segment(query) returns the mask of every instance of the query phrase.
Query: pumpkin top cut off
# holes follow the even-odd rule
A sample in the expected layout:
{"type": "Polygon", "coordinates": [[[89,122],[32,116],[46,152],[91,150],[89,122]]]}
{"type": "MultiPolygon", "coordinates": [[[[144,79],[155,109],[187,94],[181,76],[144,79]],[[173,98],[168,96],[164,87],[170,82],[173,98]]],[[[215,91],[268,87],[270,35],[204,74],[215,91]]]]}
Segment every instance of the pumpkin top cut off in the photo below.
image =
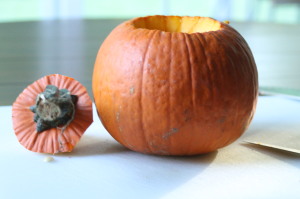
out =
{"type": "Polygon", "coordinates": [[[85,87],[72,78],[57,74],[53,74],[42,78],[27,87],[17,98],[12,107],[12,113],[13,127],[18,141],[27,149],[34,152],[47,153],[51,153],[70,152],[78,142],[85,131],[93,121],[92,108],[92,102],[85,87]]]}

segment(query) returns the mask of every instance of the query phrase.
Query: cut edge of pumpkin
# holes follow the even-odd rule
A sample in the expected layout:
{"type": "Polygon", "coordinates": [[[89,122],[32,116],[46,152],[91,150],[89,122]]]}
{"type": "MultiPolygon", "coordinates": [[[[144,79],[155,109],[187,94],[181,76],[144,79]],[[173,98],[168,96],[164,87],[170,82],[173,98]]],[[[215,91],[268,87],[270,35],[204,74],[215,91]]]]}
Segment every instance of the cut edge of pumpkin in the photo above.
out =
{"type": "Polygon", "coordinates": [[[217,31],[221,29],[222,27],[222,23],[212,18],[208,17],[201,17],[197,16],[193,17],[189,16],[172,16],[156,15],[152,15],[154,16],[139,17],[132,20],[131,22],[134,28],[139,29],[139,28],[151,30],[157,30],[165,32],[176,33],[186,33],[190,34],[197,33],[203,33],[213,31],[217,31]]]}

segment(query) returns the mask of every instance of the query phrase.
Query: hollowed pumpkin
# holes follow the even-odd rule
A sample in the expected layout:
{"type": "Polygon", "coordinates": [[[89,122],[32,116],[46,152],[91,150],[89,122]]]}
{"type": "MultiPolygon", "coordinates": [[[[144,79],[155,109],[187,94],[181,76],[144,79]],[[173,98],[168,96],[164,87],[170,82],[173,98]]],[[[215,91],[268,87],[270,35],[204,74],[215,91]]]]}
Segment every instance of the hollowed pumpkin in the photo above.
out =
{"type": "Polygon", "coordinates": [[[84,86],[74,79],[72,78],[57,74],[53,74],[42,78],[29,85],[17,98],[12,107],[12,113],[13,127],[18,140],[25,148],[34,152],[47,153],[51,153],[68,152],[72,151],[74,147],[80,139],[83,134],[93,121],[92,110],[92,102],[84,86]]]}
{"type": "Polygon", "coordinates": [[[150,16],[133,19],[125,22],[116,27],[107,37],[100,48],[95,63],[93,77],[93,91],[95,102],[99,116],[105,128],[117,141],[132,150],[144,153],[166,155],[190,155],[210,152],[227,145],[239,138],[249,125],[255,111],[258,91],[258,76],[255,61],[247,43],[237,31],[227,24],[205,17],[150,16]]]}

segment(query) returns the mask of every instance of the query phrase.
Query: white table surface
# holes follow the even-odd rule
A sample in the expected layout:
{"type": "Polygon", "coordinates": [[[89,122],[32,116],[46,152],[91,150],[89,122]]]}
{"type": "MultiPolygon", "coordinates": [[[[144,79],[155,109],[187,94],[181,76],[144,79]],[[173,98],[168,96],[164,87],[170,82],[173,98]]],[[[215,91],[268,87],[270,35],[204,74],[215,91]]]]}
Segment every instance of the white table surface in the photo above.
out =
{"type": "Polygon", "coordinates": [[[72,153],[51,156],[56,160],[52,162],[43,162],[44,158],[50,155],[30,152],[19,144],[13,132],[11,118],[11,106],[0,106],[0,199],[20,198],[25,199],[46,198],[132,198],[185,198],[277,198],[300,198],[300,155],[266,148],[243,144],[243,140],[253,133],[262,132],[276,122],[299,124],[296,128],[300,131],[300,101],[286,99],[281,97],[259,97],[257,111],[251,126],[241,138],[231,145],[210,154],[190,157],[166,157],[146,155],[130,151],[118,144],[106,131],[102,126],[96,114],[94,114],[94,122],[86,132],[72,153]]]}

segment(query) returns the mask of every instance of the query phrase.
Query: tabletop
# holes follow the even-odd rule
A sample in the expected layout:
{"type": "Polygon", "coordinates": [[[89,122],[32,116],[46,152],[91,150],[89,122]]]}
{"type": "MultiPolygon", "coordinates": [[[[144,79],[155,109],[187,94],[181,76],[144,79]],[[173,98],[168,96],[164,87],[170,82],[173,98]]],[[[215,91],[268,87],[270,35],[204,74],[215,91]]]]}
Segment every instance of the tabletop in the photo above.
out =
{"type": "Polygon", "coordinates": [[[257,111],[253,121],[249,128],[243,136],[231,145],[211,153],[197,156],[183,157],[157,156],[141,154],[129,150],[123,147],[110,136],[101,124],[94,109],[94,122],[86,132],[73,151],[65,154],[48,155],[31,152],[22,147],[18,142],[12,128],[11,115],[11,106],[0,106],[1,124],[0,140],[0,198],[10,199],[27,198],[41,198],[45,199],[60,198],[143,198],[147,199],[160,198],[180,199],[184,198],[193,199],[203,198],[254,199],[299,198],[300,192],[300,154],[292,153],[250,145],[244,142],[250,135],[273,131],[281,127],[287,132],[293,130],[299,132],[300,128],[299,118],[300,114],[300,105],[299,101],[273,96],[260,96],[258,102],[257,111]],[[51,162],[44,162],[44,158],[51,156],[55,159],[51,162]]]}
{"type": "MultiPolygon", "coordinates": [[[[95,58],[100,45],[113,28],[126,19],[79,19],[73,20],[60,20],[5,23],[0,23],[0,105],[11,105],[21,91],[34,81],[46,75],[58,73],[64,75],[72,77],[81,82],[88,90],[92,97],[91,86],[91,80],[95,58]]],[[[232,22],[231,25],[242,34],[250,46],[254,55],[257,65],[259,73],[259,81],[261,87],[271,87],[288,89],[294,92],[300,93],[300,71],[298,57],[300,53],[300,39],[299,35],[300,31],[300,25],[294,24],[279,24],[240,22],[232,22]]]]}

